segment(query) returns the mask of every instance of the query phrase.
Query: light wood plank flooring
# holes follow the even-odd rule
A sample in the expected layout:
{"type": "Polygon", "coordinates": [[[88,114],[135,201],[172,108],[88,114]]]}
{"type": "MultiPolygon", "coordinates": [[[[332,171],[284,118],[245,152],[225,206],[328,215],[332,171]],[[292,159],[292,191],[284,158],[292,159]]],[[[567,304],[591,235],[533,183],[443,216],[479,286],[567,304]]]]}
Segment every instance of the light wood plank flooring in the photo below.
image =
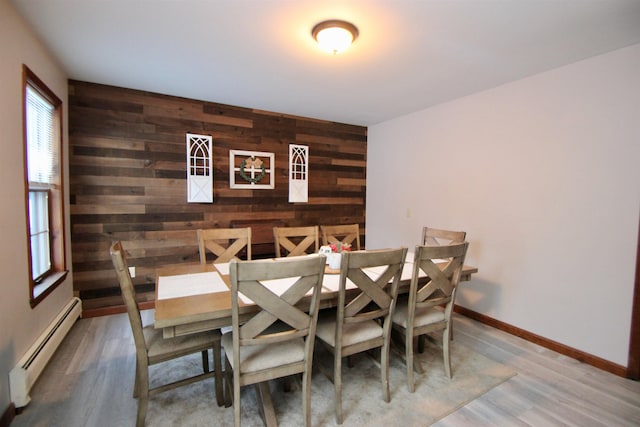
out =
{"type": "MultiPolygon", "coordinates": [[[[455,339],[487,357],[514,368],[518,374],[435,424],[440,427],[456,426],[636,426],[640,425],[640,383],[615,376],[462,316],[455,314],[455,339]]],[[[109,426],[132,425],[132,421],[124,418],[124,414],[135,413],[136,402],[131,396],[134,371],[133,344],[126,314],[84,320],[75,326],[54,356],[65,361],[50,365],[67,366],[64,373],[47,368],[32,392],[32,402],[23,413],[15,418],[12,427],[31,426],[109,426]],[[70,407],[64,411],[54,410],[46,405],[47,395],[70,395],[70,407]],[[97,361],[104,354],[122,356],[120,364],[104,368],[97,361]],[[96,373],[77,385],[72,378],[87,369],[96,373]],[[103,405],[108,394],[110,401],[117,400],[117,404],[103,405]],[[89,404],[93,407],[91,411],[85,410],[89,404]]],[[[153,311],[144,311],[144,321],[152,321],[153,311]]],[[[398,425],[408,426],[402,422],[403,414],[397,413],[398,425]]]]}
{"type": "Polygon", "coordinates": [[[640,383],[622,378],[590,366],[519,338],[462,316],[456,316],[454,326],[455,339],[489,358],[514,368],[519,374],[435,424],[439,427],[489,425],[506,426],[640,426],[640,383]]]}

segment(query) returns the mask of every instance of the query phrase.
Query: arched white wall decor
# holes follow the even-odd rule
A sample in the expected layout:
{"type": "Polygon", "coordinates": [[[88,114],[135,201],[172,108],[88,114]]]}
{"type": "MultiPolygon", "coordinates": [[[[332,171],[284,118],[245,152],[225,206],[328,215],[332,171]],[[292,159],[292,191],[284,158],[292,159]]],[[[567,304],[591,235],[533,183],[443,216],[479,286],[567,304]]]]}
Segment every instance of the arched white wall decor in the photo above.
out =
{"type": "Polygon", "coordinates": [[[187,202],[192,203],[213,203],[213,172],[212,168],[213,162],[212,137],[211,136],[186,133],[187,157],[187,202]]]}
{"type": "Polygon", "coordinates": [[[230,188],[237,189],[273,189],[275,186],[275,178],[274,171],[275,157],[274,153],[253,151],[235,150],[230,150],[229,155],[230,165],[229,170],[230,184],[230,188]]]}
{"type": "Polygon", "coordinates": [[[289,203],[300,202],[308,202],[308,146],[291,144],[289,146],[289,203]]]}

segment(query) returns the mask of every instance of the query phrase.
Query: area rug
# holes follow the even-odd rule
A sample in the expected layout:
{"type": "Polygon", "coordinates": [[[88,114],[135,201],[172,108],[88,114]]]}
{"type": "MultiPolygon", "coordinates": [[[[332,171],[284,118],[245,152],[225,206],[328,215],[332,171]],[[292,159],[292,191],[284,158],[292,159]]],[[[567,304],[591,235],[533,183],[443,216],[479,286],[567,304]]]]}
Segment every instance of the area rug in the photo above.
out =
{"type": "MultiPolygon", "coordinates": [[[[353,367],[343,366],[343,396],[344,426],[428,426],[475,399],[516,374],[514,370],[476,353],[454,340],[451,347],[453,379],[449,379],[444,372],[441,348],[434,343],[428,343],[425,353],[418,356],[425,373],[415,375],[416,393],[408,393],[405,364],[397,354],[391,354],[390,371],[391,403],[385,403],[382,397],[379,366],[373,358],[366,355],[355,355],[353,367]]],[[[150,401],[147,419],[148,426],[233,426],[233,409],[216,407],[212,379],[200,383],[167,392],[153,397],[150,401]]],[[[312,383],[312,426],[335,426],[334,386],[319,369],[315,368],[312,383]]],[[[301,389],[295,382],[292,391],[285,392],[282,381],[271,381],[270,386],[279,426],[303,426],[301,389]]],[[[242,388],[241,399],[242,426],[262,426],[254,388],[250,386],[242,388]]],[[[197,371],[200,365],[200,359],[195,357],[186,362],[172,362],[161,369],[163,374],[169,372],[177,377],[185,374],[186,370],[197,371]]],[[[321,363],[331,369],[331,355],[318,347],[313,365],[321,363]]]]}

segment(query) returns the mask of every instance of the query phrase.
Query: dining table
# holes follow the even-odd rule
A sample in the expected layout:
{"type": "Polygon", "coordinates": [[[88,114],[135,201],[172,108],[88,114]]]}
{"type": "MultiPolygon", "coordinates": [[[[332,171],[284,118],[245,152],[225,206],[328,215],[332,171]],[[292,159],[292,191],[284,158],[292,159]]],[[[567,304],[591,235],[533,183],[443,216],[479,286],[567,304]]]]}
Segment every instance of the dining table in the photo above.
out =
{"type": "MultiPolygon", "coordinates": [[[[231,287],[228,263],[212,264],[189,263],[158,268],[156,272],[155,315],[155,328],[163,329],[163,337],[168,338],[231,326],[231,287]]],[[[335,307],[338,299],[339,270],[326,269],[323,281],[320,309],[335,307]]],[[[399,294],[408,292],[413,269],[412,255],[407,253],[407,260],[404,264],[399,287],[399,294]]],[[[240,313],[249,316],[258,308],[250,302],[239,299],[240,313]]],[[[469,281],[472,274],[479,272],[476,267],[464,265],[460,281],[469,281]]]]}
{"type": "MultiPolygon", "coordinates": [[[[156,272],[155,317],[154,327],[163,330],[163,337],[168,338],[221,328],[230,328],[232,315],[231,288],[228,263],[214,263],[200,264],[191,263],[158,268],[156,272]]],[[[328,265],[325,271],[320,298],[320,309],[335,307],[338,301],[339,270],[330,269],[328,265]]],[[[276,420],[268,384],[264,382],[255,385],[260,410],[266,426],[277,426],[276,420]]],[[[400,279],[399,294],[408,292],[413,270],[413,255],[408,253],[400,279]]],[[[253,315],[259,308],[250,301],[240,297],[238,301],[239,305],[240,321],[253,315]]],[[[464,265],[462,270],[461,281],[467,281],[479,270],[475,267],[464,265]]],[[[347,281],[346,288],[347,293],[356,286],[347,281]]],[[[374,269],[369,274],[381,274],[374,269]]],[[[272,289],[275,294],[284,290],[272,289]]],[[[272,259],[275,268],[278,259],[272,259]]]]}

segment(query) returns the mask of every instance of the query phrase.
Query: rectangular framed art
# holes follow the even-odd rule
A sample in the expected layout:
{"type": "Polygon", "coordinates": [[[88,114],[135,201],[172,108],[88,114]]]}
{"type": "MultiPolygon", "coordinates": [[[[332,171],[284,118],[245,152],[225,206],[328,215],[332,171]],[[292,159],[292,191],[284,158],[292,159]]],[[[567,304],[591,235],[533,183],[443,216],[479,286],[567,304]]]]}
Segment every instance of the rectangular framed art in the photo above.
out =
{"type": "Polygon", "coordinates": [[[274,169],[275,167],[275,153],[253,151],[235,150],[229,150],[229,156],[230,164],[229,168],[230,188],[235,189],[273,189],[275,181],[274,169]]]}

